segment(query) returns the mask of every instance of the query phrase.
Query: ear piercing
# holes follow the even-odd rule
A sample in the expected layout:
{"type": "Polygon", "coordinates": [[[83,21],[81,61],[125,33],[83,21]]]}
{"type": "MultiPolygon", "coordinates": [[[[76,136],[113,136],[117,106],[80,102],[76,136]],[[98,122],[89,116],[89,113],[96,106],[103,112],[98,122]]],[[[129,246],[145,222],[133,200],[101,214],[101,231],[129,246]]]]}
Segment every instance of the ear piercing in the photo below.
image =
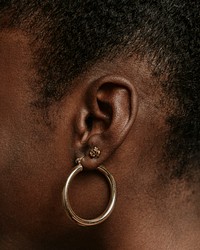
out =
{"type": "Polygon", "coordinates": [[[99,158],[99,157],[101,153],[101,152],[98,147],[95,146],[94,148],[90,150],[89,155],[91,158],[99,158]]]}

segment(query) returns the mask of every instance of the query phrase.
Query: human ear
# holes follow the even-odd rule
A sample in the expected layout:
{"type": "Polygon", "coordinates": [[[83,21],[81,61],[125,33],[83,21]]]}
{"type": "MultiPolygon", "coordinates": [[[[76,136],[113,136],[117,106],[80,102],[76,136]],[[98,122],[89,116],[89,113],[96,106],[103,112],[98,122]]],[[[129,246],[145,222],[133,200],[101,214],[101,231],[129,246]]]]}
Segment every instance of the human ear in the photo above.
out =
{"type": "Polygon", "coordinates": [[[75,149],[78,157],[84,156],[82,162],[83,166],[89,169],[92,169],[103,163],[122,143],[131,129],[137,114],[137,94],[132,82],[125,78],[119,76],[107,75],[109,76],[104,76],[88,84],[83,100],[82,105],[79,111],[76,115],[76,120],[75,124],[76,130],[75,149]],[[90,152],[95,146],[101,151],[99,157],[91,157],[90,152]]]}

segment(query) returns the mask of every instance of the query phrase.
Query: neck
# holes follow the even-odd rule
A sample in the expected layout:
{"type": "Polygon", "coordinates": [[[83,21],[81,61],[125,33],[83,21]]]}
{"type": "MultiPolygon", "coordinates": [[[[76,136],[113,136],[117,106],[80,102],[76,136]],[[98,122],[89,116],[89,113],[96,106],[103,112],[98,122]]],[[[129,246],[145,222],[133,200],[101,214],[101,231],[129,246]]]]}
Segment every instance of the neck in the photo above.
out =
{"type": "MultiPolygon", "coordinates": [[[[149,189],[139,194],[132,195],[132,197],[126,197],[127,202],[121,200],[121,204],[118,203],[116,218],[113,218],[113,226],[110,227],[110,231],[106,232],[105,237],[110,237],[110,239],[107,238],[106,249],[113,249],[117,250],[122,248],[128,250],[152,250],[157,249],[164,250],[168,249],[173,250],[178,250],[199,249],[200,243],[200,206],[199,197],[197,197],[199,185],[190,189],[186,187],[189,185],[184,182],[176,182],[170,185],[168,191],[154,195],[153,189],[149,189]],[[113,231],[115,232],[113,236],[113,231]]],[[[161,186],[158,190],[162,190],[161,186]]]]}
{"type": "Polygon", "coordinates": [[[153,191],[149,189],[139,193],[138,192],[132,193],[131,197],[126,196],[119,191],[117,205],[111,217],[104,223],[95,227],[85,228],[74,226],[70,232],[59,238],[50,237],[38,242],[37,237],[30,239],[24,232],[12,233],[12,230],[8,231],[0,240],[0,250],[6,250],[29,249],[38,250],[47,249],[51,250],[55,249],[60,250],[65,248],[70,250],[75,249],[119,250],[123,249],[130,250],[150,250],[158,249],[163,250],[167,249],[174,250],[178,250],[199,249],[200,241],[199,237],[200,233],[199,202],[195,195],[198,189],[186,190],[184,183],[173,184],[163,199],[165,191],[162,195],[153,195],[153,191]]]}

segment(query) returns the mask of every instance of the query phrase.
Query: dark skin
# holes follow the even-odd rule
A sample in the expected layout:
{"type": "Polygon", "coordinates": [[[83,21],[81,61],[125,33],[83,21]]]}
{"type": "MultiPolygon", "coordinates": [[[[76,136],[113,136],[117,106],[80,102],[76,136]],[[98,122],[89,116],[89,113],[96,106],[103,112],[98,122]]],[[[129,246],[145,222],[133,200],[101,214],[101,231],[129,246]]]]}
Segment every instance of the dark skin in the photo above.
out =
{"type": "Polygon", "coordinates": [[[37,70],[30,67],[33,59],[29,45],[29,38],[19,31],[9,31],[0,34],[0,77],[1,81],[0,94],[0,183],[1,187],[0,204],[0,250],[33,249],[143,249],[168,249],[200,249],[198,211],[197,207],[198,201],[194,192],[200,187],[194,186],[189,188],[184,180],[164,184],[159,177],[163,167],[158,163],[162,156],[162,147],[164,143],[169,129],[165,122],[168,110],[158,104],[164,95],[159,87],[153,88],[156,84],[145,61],[141,61],[135,56],[128,59],[118,58],[111,62],[103,61],[96,64],[86,72],[74,80],[74,89],[59,102],[52,105],[49,111],[49,116],[44,119],[44,112],[30,105],[37,97],[30,85],[30,80],[37,76],[37,70]],[[109,194],[104,179],[94,171],[102,162],[115,178],[118,192],[115,210],[108,220],[102,224],[91,228],[82,228],[70,221],[63,208],[61,200],[61,193],[66,180],[74,166],[74,160],[81,156],[85,156],[82,163],[88,171],[83,175],[77,176],[71,191],[71,201],[76,212],[83,217],[93,218],[103,211],[106,205],[109,194]],[[91,159],[88,155],[88,150],[94,146],[98,146],[101,151],[100,159],[91,159]],[[92,122],[88,123],[89,116],[92,122]]]}

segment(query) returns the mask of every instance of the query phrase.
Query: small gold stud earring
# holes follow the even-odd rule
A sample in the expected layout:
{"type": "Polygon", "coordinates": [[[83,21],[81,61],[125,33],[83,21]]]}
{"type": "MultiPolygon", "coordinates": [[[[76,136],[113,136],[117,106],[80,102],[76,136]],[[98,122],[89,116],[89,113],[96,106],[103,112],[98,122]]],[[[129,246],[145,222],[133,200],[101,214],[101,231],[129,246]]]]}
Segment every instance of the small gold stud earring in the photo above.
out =
{"type": "Polygon", "coordinates": [[[99,158],[99,157],[101,153],[101,152],[98,147],[95,146],[94,148],[90,150],[89,155],[91,158],[99,158]]]}

